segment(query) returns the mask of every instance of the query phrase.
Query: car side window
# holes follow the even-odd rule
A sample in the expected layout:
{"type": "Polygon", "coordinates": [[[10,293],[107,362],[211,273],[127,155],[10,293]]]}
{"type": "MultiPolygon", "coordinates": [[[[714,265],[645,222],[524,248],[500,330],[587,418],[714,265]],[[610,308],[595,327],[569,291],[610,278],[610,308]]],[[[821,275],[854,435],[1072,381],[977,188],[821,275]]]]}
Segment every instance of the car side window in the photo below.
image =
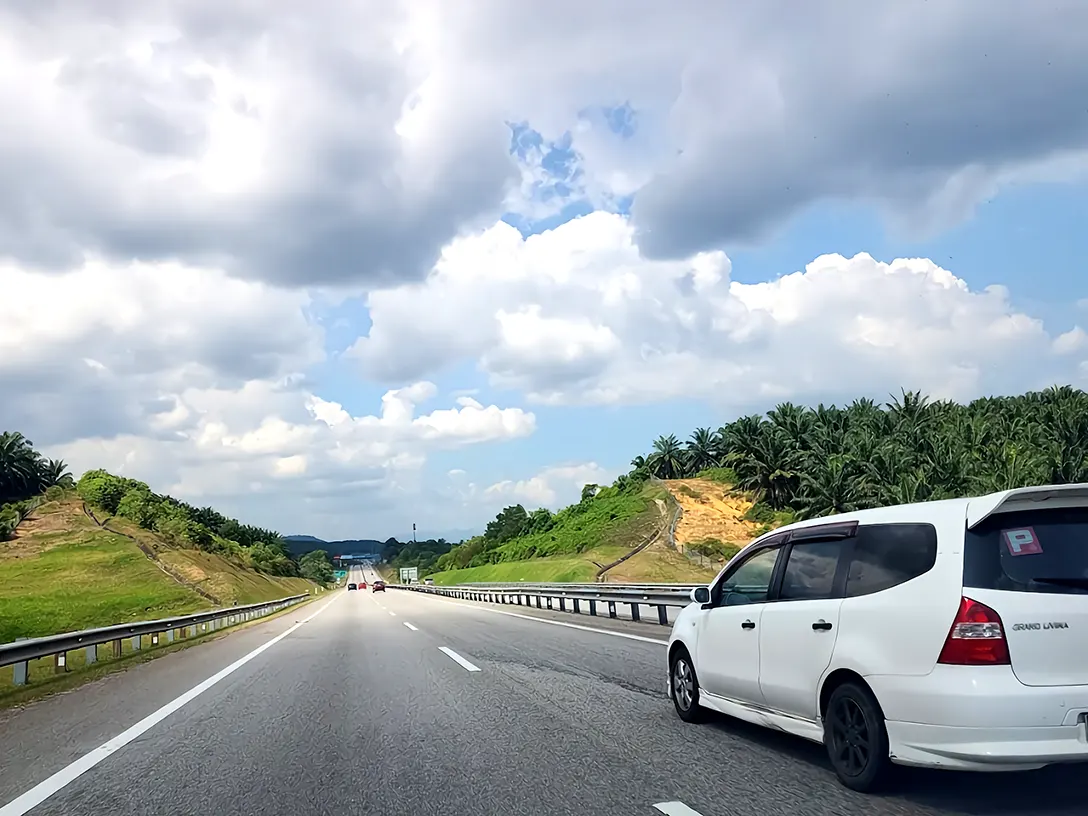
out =
{"type": "Polygon", "coordinates": [[[859,526],[856,536],[847,577],[845,596],[856,597],[882,591],[916,578],[932,569],[936,563],[937,549],[937,534],[933,525],[922,523],[890,523],[859,526]]]}
{"type": "Polygon", "coordinates": [[[717,606],[725,606],[766,602],[781,545],[760,550],[748,558],[722,581],[717,606]]]}
{"type": "Polygon", "coordinates": [[[814,541],[794,544],[790,550],[783,574],[783,579],[778,595],[779,601],[827,599],[832,597],[840,556],[843,550],[843,540],[814,541]]]}

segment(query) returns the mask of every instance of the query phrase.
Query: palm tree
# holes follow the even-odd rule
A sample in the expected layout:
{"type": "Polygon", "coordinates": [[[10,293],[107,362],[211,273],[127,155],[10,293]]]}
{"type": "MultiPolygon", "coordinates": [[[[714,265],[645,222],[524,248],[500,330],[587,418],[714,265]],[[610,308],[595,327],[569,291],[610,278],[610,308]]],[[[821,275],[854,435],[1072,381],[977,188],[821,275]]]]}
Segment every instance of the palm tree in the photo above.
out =
{"type": "Polygon", "coordinates": [[[662,479],[671,479],[680,478],[684,475],[687,468],[686,456],[679,440],[674,434],[657,438],[653,444],[653,451],[647,460],[650,470],[655,477],[662,479]]]}
{"type": "Polygon", "coordinates": [[[715,449],[716,445],[715,436],[710,428],[697,428],[692,434],[686,445],[686,458],[688,475],[694,475],[704,470],[715,467],[719,464],[715,449]]]}
{"type": "Polygon", "coordinates": [[[1,432],[0,437],[0,503],[26,498],[37,492],[41,456],[34,450],[32,442],[18,432],[1,432]]]}
{"type": "Polygon", "coordinates": [[[70,489],[75,486],[75,481],[66,464],[63,460],[46,459],[41,461],[38,476],[39,491],[55,486],[70,489]]]}

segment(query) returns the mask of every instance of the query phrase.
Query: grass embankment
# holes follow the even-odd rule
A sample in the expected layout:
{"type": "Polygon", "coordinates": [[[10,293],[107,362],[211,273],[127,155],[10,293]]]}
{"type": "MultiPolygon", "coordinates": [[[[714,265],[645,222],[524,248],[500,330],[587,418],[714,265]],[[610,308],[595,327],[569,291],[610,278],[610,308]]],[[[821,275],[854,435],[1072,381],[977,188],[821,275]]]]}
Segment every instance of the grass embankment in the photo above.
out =
{"type": "MultiPolygon", "coordinates": [[[[96,526],[83,512],[78,498],[46,503],[18,528],[14,539],[0,545],[0,640],[7,643],[18,637],[34,637],[131,621],[179,615],[211,608],[217,605],[168,575],[128,538],[96,526]]],[[[108,526],[134,536],[157,553],[161,561],[227,605],[257,602],[311,591],[315,585],[305,579],[272,577],[244,568],[221,557],[199,551],[170,548],[152,534],[116,517],[108,526]]]]}
{"type": "Polygon", "coordinates": [[[510,561],[430,574],[437,584],[448,585],[468,583],[503,582],[592,582],[601,566],[617,559],[629,551],[632,547],[609,545],[594,548],[583,553],[573,555],[544,557],[518,561],[510,561]]]}
{"type": "MultiPolygon", "coordinates": [[[[500,582],[592,582],[601,565],[613,562],[639,544],[664,521],[659,502],[664,495],[660,488],[648,487],[639,495],[607,496],[581,514],[569,516],[547,533],[519,537],[496,549],[506,557],[522,552],[558,551],[564,553],[518,560],[512,560],[432,574],[437,584],[500,582]],[[588,540],[595,545],[581,553],[576,550],[588,540]]],[[[676,550],[661,539],[607,572],[603,578],[610,583],[695,583],[709,581],[743,545],[768,529],[791,520],[784,513],[769,517],[745,495],[732,489],[729,471],[708,471],[697,478],[670,480],[662,483],[684,510],[675,532],[676,550]]]]}
{"type": "Polygon", "coordinates": [[[662,524],[665,493],[660,487],[648,486],[636,493],[608,492],[556,514],[554,526],[546,531],[517,537],[489,550],[488,555],[495,562],[430,574],[437,584],[449,584],[495,582],[591,582],[602,567],[618,559],[640,544],[662,524]]]}

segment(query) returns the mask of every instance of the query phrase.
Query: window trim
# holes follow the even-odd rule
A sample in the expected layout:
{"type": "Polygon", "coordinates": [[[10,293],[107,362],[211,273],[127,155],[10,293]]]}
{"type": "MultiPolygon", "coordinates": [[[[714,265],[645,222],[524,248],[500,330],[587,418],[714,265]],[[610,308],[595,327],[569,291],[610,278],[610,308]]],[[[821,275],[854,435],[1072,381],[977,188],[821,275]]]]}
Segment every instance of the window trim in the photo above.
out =
{"type": "Polygon", "coordinates": [[[803,527],[788,531],[785,535],[788,542],[806,542],[822,540],[842,540],[856,537],[861,522],[855,520],[850,520],[803,527]]]}

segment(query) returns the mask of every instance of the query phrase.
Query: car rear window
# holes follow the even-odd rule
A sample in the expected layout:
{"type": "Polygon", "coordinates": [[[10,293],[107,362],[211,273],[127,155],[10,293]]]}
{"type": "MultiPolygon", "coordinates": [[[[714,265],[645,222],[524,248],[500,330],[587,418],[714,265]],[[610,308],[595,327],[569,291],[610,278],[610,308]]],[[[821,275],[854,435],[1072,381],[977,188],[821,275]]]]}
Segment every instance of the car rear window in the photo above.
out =
{"type": "Polygon", "coordinates": [[[1088,508],[1055,508],[996,514],[986,519],[976,528],[966,532],[964,560],[964,585],[977,588],[1057,594],[1088,594],[1088,508]]]}
{"type": "Polygon", "coordinates": [[[887,590],[925,574],[935,566],[937,553],[937,534],[933,525],[925,523],[887,523],[860,526],[856,534],[846,582],[846,597],[856,597],[887,590]]]}

